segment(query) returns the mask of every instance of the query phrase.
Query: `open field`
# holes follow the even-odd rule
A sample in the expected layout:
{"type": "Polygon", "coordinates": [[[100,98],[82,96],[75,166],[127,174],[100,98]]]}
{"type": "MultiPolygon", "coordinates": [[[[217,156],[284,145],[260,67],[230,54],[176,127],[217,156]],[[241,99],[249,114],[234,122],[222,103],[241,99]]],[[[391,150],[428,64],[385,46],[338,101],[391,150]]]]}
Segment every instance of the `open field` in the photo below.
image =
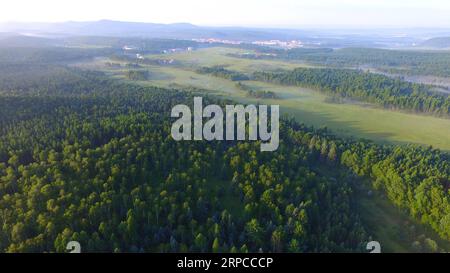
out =
{"type": "Polygon", "coordinates": [[[267,71],[283,69],[293,69],[297,67],[311,67],[311,65],[295,61],[289,62],[277,60],[256,60],[230,57],[226,54],[252,52],[251,50],[247,50],[231,48],[214,47],[212,48],[207,48],[199,50],[187,52],[180,52],[171,54],[155,55],[147,55],[146,58],[151,59],[173,59],[181,63],[187,67],[214,66],[218,65],[227,67],[227,69],[248,73],[261,70],[267,71]]]}
{"type": "MultiPolygon", "coordinates": [[[[250,73],[259,70],[294,69],[302,64],[282,62],[278,61],[238,59],[226,56],[227,53],[236,52],[238,49],[220,48],[209,48],[191,52],[186,52],[163,55],[149,55],[153,59],[174,58],[180,65],[164,66],[148,65],[143,68],[150,72],[149,80],[140,82],[142,84],[166,87],[183,86],[190,86],[210,90],[217,95],[234,99],[241,102],[254,102],[274,104],[279,104],[282,112],[293,116],[300,122],[317,127],[327,127],[340,136],[371,139],[378,142],[413,143],[427,145],[450,151],[450,120],[441,118],[390,111],[359,103],[330,103],[326,96],[316,91],[298,87],[289,87],[251,81],[245,83],[255,89],[275,92],[280,99],[255,99],[247,97],[243,91],[236,87],[236,82],[212,76],[199,74],[194,71],[196,67],[202,66],[225,65],[227,69],[250,73]]],[[[94,68],[101,68],[116,77],[123,78],[124,69],[108,69],[101,66],[101,61],[97,61],[94,68]]]]}

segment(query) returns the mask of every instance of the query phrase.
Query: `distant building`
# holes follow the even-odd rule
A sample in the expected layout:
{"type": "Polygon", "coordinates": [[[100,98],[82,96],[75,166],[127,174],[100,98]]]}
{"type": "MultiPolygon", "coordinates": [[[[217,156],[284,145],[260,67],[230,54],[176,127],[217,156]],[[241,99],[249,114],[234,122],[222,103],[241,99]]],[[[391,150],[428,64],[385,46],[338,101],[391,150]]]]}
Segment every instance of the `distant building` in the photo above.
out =
{"type": "Polygon", "coordinates": [[[282,48],[286,49],[299,48],[304,46],[303,42],[299,40],[284,41],[278,40],[265,40],[261,41],[255,41],[251,43],[253,44],[263,46],[279,47],[282,48]]]}
{"type": "Polygon", "coordinates": [[[131,46],[125,45],[125,47],[124,45],[122,49],[126,51],[135,50],[136,48],[131,46]]]}
{"type": "Polygon", "coordinates": [[[228,40],[213,38],[200,38],[198,39],[191,39],[194,41],[201,43],[218,43],[227,44],[238,45],[243,43],[242,41],[228,40]]]}

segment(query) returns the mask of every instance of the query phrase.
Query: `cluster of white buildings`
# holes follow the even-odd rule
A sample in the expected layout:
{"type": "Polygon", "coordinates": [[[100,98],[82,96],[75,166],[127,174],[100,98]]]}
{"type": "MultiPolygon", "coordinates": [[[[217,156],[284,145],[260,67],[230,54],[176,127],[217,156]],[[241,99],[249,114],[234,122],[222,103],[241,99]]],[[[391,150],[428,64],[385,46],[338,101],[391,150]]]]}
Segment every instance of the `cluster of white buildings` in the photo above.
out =
{"type": "Polygon", "coordinates": [[[126,45],[121,48],[126,51],[134,50],[138,49],[135,47],[126,45]]]}
{"type": "MultiPolygon", "coordinates": [[[[298,48],[303,47],[305,46],[303,42],[299,40],[284,41],[278,40],[262,40],[258,41],[255,41],[251,42],[251,44],[263,46],[277,47],[287,49],[298,48]]],[[[218,43],[236,45],[244,44],[245,42],[244,41],[234,40],[230,40],[214,38],[201,38],[197,39],[192,39],[193,41],[201,43],[218,43]]]]}
{"type": "Polygon", "coordinates": [[[243,43],[243,41],[229,40],[224,39],[210,38],[201,38],[197,39],[192,39],[193,41],[201,43],[218,43],[227,44],[238,45],[243,43]]]}
{"type": "Polygon", "coordinates": [[[194,48],[192,47],[188,47],[186,48],[172,48],[174,49],[163,50],[163,53],[166,54],[172,53],[183,52],[187,51],[189,52],[194,50],[194,48]]]}
{"type": "MultiPolygon", "coordinates": [[[[192,51],[195,49],[192,47],[189,47],[185,48],[175,48],[164,50],[163,51],[164,54],[174,53],[179,52],[192,51]]],[[[121,48],[125,51],[134,51],[138,50],[138,48],[133,46],[126,45],[121,48]]],[[[143,56],[140,54],[136,54],[136,57],[139,59],[143,59],[143,56]]]]}
{"type": "Polygon", "coordinates": [[[297,48],[304,47],[304,45],[302,41],[298,40],[285,41],[277,40],[263,40],[261,41],[256,41],[252,42],[252,44],[257,45],[264,46],[279,47],[287,49],[297,48]]]}

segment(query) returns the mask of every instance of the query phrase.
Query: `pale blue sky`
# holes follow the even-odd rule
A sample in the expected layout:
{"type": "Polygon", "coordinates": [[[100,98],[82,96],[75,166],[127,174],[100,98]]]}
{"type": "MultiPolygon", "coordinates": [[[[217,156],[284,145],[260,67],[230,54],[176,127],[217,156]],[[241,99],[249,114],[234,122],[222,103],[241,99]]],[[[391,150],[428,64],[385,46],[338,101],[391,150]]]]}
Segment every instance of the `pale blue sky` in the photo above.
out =
{"type": "Polygon", "coordinates": [[[38,0],[8,0],[2,2],[0,10],[0,21],[56,22],[61,21],[90,21],[102,19],[163,23],[186,22],[200,25],[255,26],[291,27],[306,26],[351,26],[355,27],[374,26],[426,27],[431,26],[450,27],[450,0],[444,0],[159,0],[38,0]]]}

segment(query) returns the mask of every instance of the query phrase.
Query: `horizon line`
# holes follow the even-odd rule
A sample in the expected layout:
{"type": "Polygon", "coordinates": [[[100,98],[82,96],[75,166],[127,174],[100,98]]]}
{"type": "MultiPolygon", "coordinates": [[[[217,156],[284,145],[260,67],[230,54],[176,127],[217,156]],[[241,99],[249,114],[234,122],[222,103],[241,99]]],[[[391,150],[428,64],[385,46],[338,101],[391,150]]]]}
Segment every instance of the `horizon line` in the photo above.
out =
{"type": "Polygon", "coordinates": [[[138,21],[130,21],[117,19],[100,19],[96,20],[75,20],[53,21],[0,21],[0,25],[9,24],[53,24],[76,23],[93,23],[105,21],[113,22],[147,24],[170,25],[190,25],[198,27],[207,27],[230,28],[248,28],[271,29],[288,29],[292,30],[299,29],[351,29],[353,30],[362,29],[450,29],[450,25],[434,25],[424,26],[402,25],[375,25],[369,24],[365,25],[349,24],[305,24],[299,25],[291,24],[293,25],[279,24],[227,24],[199,24],[188,22],[172,22],[168,23],[160,22],[138,21]]]}

